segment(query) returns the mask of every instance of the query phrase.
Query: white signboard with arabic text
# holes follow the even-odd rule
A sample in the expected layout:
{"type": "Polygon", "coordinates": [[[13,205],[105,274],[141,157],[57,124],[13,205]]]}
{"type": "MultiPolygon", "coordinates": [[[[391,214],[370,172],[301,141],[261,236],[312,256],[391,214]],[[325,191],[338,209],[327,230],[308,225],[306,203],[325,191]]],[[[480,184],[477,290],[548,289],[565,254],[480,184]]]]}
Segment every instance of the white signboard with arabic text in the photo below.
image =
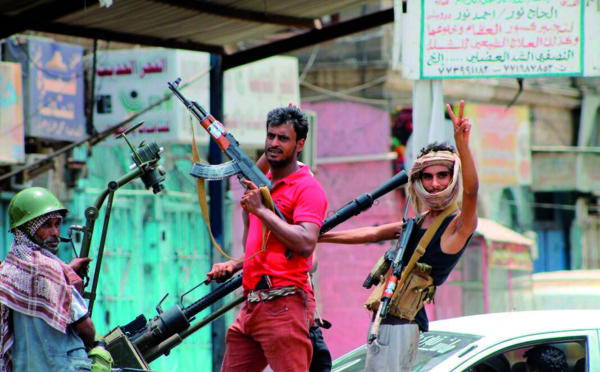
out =
{"type": "Polygon", "coordinates": [[[584,69],[584,2],[579,0],[421,0],[420,17],[420,79],[528,76],[582,76],[584,69]]]}
{"type": "Polygon", "coordinates": [[[282,56],[276,56],[226,71],[225,76],[224,111],[224,124],[243,145],[263,148],[266,134],[266,119],[269,111],[280,106],[287,106],[291,103],[299,106],[300,94],[298,79],[298,61],[296,57],[282,56]]]}

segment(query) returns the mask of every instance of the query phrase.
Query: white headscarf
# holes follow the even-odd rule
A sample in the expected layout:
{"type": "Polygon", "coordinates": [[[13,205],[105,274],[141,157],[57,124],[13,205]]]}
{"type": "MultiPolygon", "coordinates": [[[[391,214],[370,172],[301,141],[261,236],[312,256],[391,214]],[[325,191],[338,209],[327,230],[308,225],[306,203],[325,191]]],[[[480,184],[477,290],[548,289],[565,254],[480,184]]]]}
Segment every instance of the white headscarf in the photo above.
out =
{"type": "Polygon", "coordinates": [[[456,202],[462,191],[462,184],[461,163],[460,158],[456,153],[449,151],[433,151],[417,158],[410,172],[408,190],[413,202],[413,207],[418,214],[424,213],[425,207],[431,210],[442,210],[452,203],[456,202]],[[452,181],[447,188],[438,193],[431,194],[423,187],[421,179],[421,172],[426,168],[434,165],[443,165],[448,167],[453,173],[452,181]]]}

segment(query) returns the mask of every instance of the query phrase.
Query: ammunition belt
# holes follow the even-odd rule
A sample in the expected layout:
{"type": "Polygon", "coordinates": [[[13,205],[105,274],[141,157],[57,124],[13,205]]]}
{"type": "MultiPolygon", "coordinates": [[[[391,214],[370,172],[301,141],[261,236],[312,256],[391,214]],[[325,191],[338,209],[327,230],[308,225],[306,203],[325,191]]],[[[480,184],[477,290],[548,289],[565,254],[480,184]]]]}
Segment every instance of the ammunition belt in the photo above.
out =
{"type": "Polygon", "coordinates": [[[247,300],[250,303],[257,303],[257,302],[273,300],[273,299],[286,296],[293,295],[299,292],[298,288],[294,286],[287,286],[289,287],[284,287],[265,290],[251,291],[248,293],[247,300]]]}

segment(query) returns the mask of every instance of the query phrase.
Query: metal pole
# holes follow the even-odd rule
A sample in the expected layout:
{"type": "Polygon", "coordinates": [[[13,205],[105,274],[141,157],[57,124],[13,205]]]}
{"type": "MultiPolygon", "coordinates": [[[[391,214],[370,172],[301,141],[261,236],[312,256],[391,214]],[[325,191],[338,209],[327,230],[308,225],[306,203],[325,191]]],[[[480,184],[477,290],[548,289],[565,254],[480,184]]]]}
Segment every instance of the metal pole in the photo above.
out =
{"type": "Polygon", "coordinates": [[[93,58],[91,84],[90,103],[88,107],[89,111],[88,121],[87,126],[87,135],[93,135],[97,134],[94,125],[94,111],[96,108],[96,96],[95,92],[96,86],[97,62],[97,55],[98,39],[94,39],[93,48],[93,58]]]}
{"type": "MultiPolygon", "coordinates": [[[[225,185],[224,181],[212,181],[208,183],[210,196],[209,206],[210,212],[210,221],[212,232],[217,243],[222,247],[224,242],[224,227],[225,185]]],[[[223,120],[223,105],[224,73],[222,67],[222,56],[211,54],[210,59],[211,70],[210,75],[210,113],[218,120],[223,120]]],[[[217,319],[212,324],[212,357],[213,371],[216,372],[220,371],[225,351],[225,341],[226,325],[223,319],[217,319]]],[[[209,144],[209,154],[208,159],[210,164],[218,164],[222,163],[222,151],[216,142],[211,140],[209,144]]],[[[214,247],[209,251],[211,265],[222,260],[219,257],[214,255],[214,247]]],[[[211,313],[222,306],[222,300],[215,302],[211,307],[211,313]]],[[[213,290],[218,283],[213,282],[213,290]]]]}

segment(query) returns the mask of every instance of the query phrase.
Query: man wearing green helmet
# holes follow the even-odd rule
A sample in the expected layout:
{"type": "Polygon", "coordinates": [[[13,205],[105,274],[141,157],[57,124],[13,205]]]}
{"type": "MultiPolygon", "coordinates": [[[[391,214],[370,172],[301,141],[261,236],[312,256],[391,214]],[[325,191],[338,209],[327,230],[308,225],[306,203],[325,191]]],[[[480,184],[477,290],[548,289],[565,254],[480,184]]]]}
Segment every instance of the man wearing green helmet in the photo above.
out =
{"type": "Polygon", "coordinates": [[[74,272],[84,265],[88,265],[90,258],[77,258],[67,265],[56,256],[60,241],[59,237],[61,224],[68,211],[48,189],[33,187],[20,192],[13,197],[9,206],[10,232],[16,236],[7,256],[0,266],[0,361],[1,371],[89,371],[92,365],[85,350],[93,348],[95,329],[88,312],[87,306],[80,293],[83,289],[81,278],[74,272]]]}

